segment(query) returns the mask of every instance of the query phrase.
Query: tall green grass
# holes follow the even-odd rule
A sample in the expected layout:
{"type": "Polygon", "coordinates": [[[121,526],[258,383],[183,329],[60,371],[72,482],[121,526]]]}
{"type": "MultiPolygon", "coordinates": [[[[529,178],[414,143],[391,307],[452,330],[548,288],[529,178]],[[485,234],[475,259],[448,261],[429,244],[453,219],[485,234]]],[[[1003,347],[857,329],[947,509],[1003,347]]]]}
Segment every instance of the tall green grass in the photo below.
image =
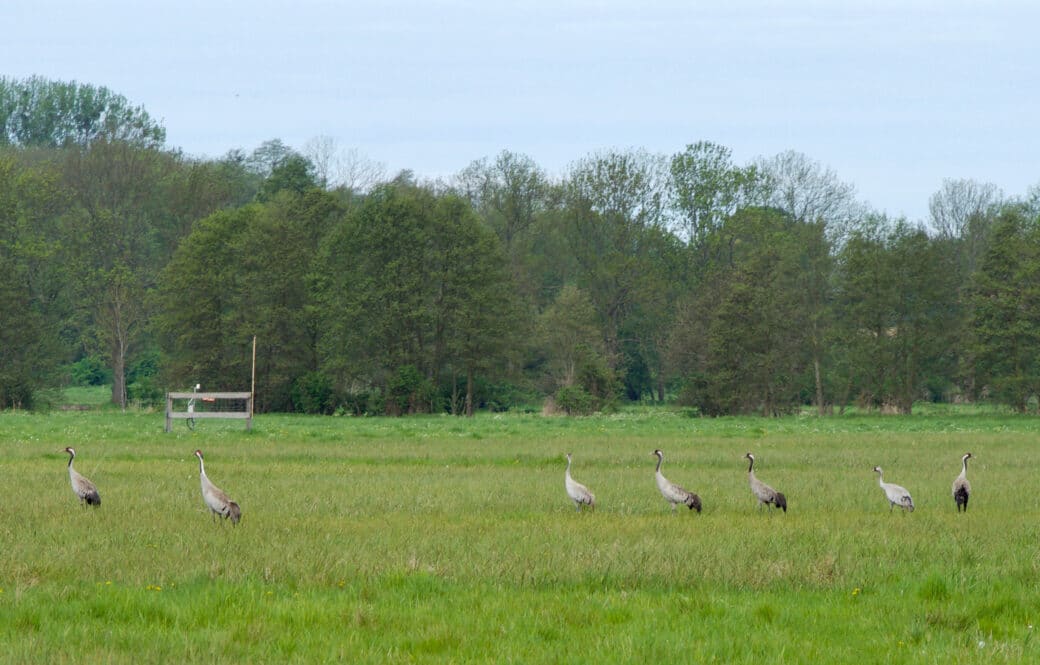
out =
{"type": "Polygon", "coordinates": [[[1040,497],[1033,489],[1038,420],[992,413],[938,412],[927,416],[693,420],[673,411],[647,409],[580,419],[511,415],[385,419],[261,416],[247,433],[240,424],[208,421],[164,435],[162,414],[120,413],[0,414],[0,662],[648,662],[1006,662],[1040,662],[1037,644],[1040,497]],[[194,448],[204,449],[208,475],[243,506],[240,526],[212,522],[201,500],[194,448]],[[654,447],[665,450],[664,475],[702,495],[704,514],[672,513],[653,485],[654,447]],[[743,454],[755,452],[757,476],[788,494],[789,513],[759,511],[748,488],[743,454]],[[99,485],[101,508],[82,509],[69,487],[62,447],[77,448],[76,468],[99,485]],[[562,487],[566,451],[574,454],[573,474],[597,495],[596,512],[576,514],[562,487]],[[968,471],[975,491],[967,514],[956,515],[949,488],[967,449],[977,457],[968,471]],[[891,513],[871,467],[912,491],[918,509],[911,515],[891,513]]]}

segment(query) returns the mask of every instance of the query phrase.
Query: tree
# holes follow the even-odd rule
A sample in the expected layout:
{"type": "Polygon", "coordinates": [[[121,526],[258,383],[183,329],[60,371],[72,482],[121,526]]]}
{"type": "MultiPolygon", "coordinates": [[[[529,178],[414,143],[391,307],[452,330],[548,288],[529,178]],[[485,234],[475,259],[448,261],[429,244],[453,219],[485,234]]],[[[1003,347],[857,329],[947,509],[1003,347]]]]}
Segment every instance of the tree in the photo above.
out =
{"type": "Polygon", "coordinates": [[[261,206],[253,204],[236,209],[217,212],[197,222],[159,275],[157,287],[157,302],[154,326],[160,338],[166,358],[165,369],[170,384],[183,386],[199,384],[220,389],[238,389],[250,381],[250,366],[245,347],[251,337],[243,338],[241,321],[244,317],[236,289],[242,235],[248,232],[262,212],[261,206]]]}
{"type": "Polygon", "coordinates": [[[953,267],[962,281],[966,283],[975,269],[978,258],[984,252],[990,229],[1003,201],[1003,194],[995,185],[967,180],[945,179],[941,189],[930,197],[929,206],[932,227],[943,240],[949,241],[955,252],[957,261],[953,267]]]}
{"type": "Polygon", "coordinates": [[[234,294],[237,312],[227,331],[234,339],[248,340],[254,335],[258,338],[257,382],[262,390],[258,397],[258,407],[265,411],[294,411],[293,391],[299,381],[321,382],[314,376],[320,369],[318,346],[321,330],[321,313],[316,301],[313,286],[315,259],[321,242],[331,227],[343,218],[345,212],[333,195],[315,188],[303,196],[284,190],[271,202],[261,207],[245,231],[235,238],[234,247],[237,256],[234,294]]]}
{"type": "Polygon", "coordinates": [[[949,270],[941,243],[929,238],[924,231],[901,220],[893,224],[883,217],[875,217],[868,226],[854,232],[842,248],[838,256],[836,338],[839,348],[839,365],[846,386],[845,395],[855,391],[861,404],[875,408],[891,407],[902,413],[910,413],[914,402],[923,396],[930,382],[947,382],[952,368],[951,348],[958,314],[954,305],[957,300],[955,275],[949,270]]]}
{"type": "Polygon", "coordinates": [[[506,251],[513,257],[517,240],[524,232],[532,226],[537,216],[547,206],[548,180],[544,173],[530,157],[504,151],[498,155],[492,164],[483,159],[474,162],[458,175],[459,187],[475,208],[498,235],[506,251]]]}
{"type": "Polygon", "coordinates": [[[455,367],[462,368],[466,378],[464,413],[472,417],[476,405],[475,382],[478,373],[487,374],[497,369],[501,375],[515,355],[513,351],[525,328],[514,284],[499,239],[481,224],[467,201],[449,193],[438,198],[433,214],[431,266],[437,290],[434,297],[435,334],[442,339],[434,365],[454,372],[455,367]]]}
{"type": "Polygon", "coordinates": [[[80,338],[88,350],[104,353],[113,371],[112,401],[125,407],[127,399],[125,375],[128,358],[140,338],[148,312],[141,306],[154,283],[157,272],[167,262],[169,245],[157,241],[168,218],[162,211],[161,193],[167,177],[177,166],[168,153],[124,141],[97,139],[85,147],[69,149],[65,154],[64,178],[73,195],[77,208],[64,219],[68,265],[77,299],[82,305],[79,314],[80,338]]]}
{"type": "Polygon", "coordinates": [[[244,164],[248,170],[263,179],[269,177],[276,166],[288,157],[296,153],[293,149],[280,140],[276,138],[264,142],[254,150],[245,160],[244,164]]]}
{"type": "Polygon", "coordinates": [[[343,148],[335,138],[323,135],[312,138],[304,145],[303,154],[314,166],[315,177],[319,186],[326,189],[345,188],[348,192],[365,193],[385,178],[385,165],[366,157],[356,148],[343,148]]]}
{"type": "Polygon", "coordinates": [[[890,339],[895,344],[893,399],[900,412],[910,414],[915,401],[928,394],[929,390],[940,393],[949,387],[956,357],[952,351],[959,315],[956,275],[950,270],[941,244],[930,238],[923,228],[898,223],[890,243],[893,267],[896,273],[897,297],[894,310],[896,327],[890,339]]]}
{"type": "Polygon", "coordinates": [[[941,188],[929,198],[929,209],[932,227],[940,236],[951,237],[962,237],[972,232],[972,223],[989,215],[1002,202],[1003,193],[993,184],[964,179],[944,179],[941,188]]]}
{"type": "Polygon", "coordinates": [[[648,260],[646,237],[651,231],[664,228],[666,211],[667,172],[663,158],[638,152],[601,152],[573,165],[566,186],[565,214],[569,247],[578,266],[578,285],[589,294],[600,317],[607,351],[611,359],[611,366],[616,368],[621,357],[621,333],[629,316],[638,302],[652,265],[648,260]]]}
{"type": "Polygon", "coordinates": [[[765,204],[784,210],[796,220],[812,222],[822,220],[826,223],[828,236],[832,241],[840,244],[864,213],[862,206],[855,200],[855,189],[853,185],[840,180],[834,171],[819,164],[803,154],[788,150],[769,159],[761,159],[756,163],[757,173],[762,179],[766,193],[765,204]]]}
{"type": "Polygon", "coordinates": [[[53,218],[63,210],[65,203],[52,173],[22,168],[11,158],[0,155],[0,320],[0,408],[32,408],[41,402],[45,392],[60,385],[59,366],[66,354],[59,336],[62,329],[61,321],[67,312],[57,241],[54,236],[53,218]]]}
{"type": "Polygon", "coordinates": [[[732,163],[730,149],[711,142],[701,141],[687,146],[684,151],[673,156],[671,160],[671,172],[676,201],[680,216],[682,231],[691,244],[697,245],[711,232],[719,228],[724,219],[741,207],[762,203],[762,179],[756,166],[738,167],[732,163]]]}
{"type": "Polygon", "coordinates": [[[979,379],[995,400],[1008,405],[1021,413],[1027,410],[1030,399],[1040,393],[1040,362],[1036,351],[1040,346],[1040,218],[1027,216],[1022,208],[1009,207],[1002,212],[993,226],[991,240],[972,279],[969,297],[971,307],[970,328],[972,335],[972,347],[979,379]]]}
{"type": "Polygon", "coordinates": [[[323,237],[346,214],[335,196],[314,188],[303,195],[284,190],[271,201],[213,215],[199,222],[163,273],[160,283],[162,315],[158,318],[169,358],[168,368],[172,378],[181,383],[203,382],[209,386],[232,390],[248,384],[247,349],[252,338],[257,337],[257,411],[291,411],[308,402],[327,381],[319,373],[320,312],[314,298],[314,260],[323,237]]]}
{"type": "Polygon", "coordinates": [[[554,302],[539,316],[538,329],[547,358],[546,371],[549,391],[577,383],[582,358],[590,353],[603,357],[605,353],[602,337],[597,321],[597,314],[587,294],[573,285],[566,285],[559,291],[554,302]]]}
{"type": "Polygon", "coordinates": [[[713,259],[696,290],[683,305],[672,336],[673,356],[686,377],[683,400],[709,415],[757,412],[770,416],[789,412],[800,403],[804,376],[812,361],[813,302],[805,297],[806,263],[814,260],[815,248],[823,244],[821,224],[804,224],[779,211],[768,208],[745,208],[728,218],[718,230],[708,237],[713,259]]]}
{"type": "Polygon", "coordinates": [[[269,175],[262,181],[256,199],[261,202],[266,202],[270,201],[281,192],[286,191],[301,195],[309,189],[316,189],[318,185],[314,172],[313,166],[307,158],[295,153],[290,153],[274,164],[269,175]]]}
{"type": "Polygon", "coordinates": [[[35,76],[22,80],[0,77],[0,146],[7,145],[22,147],[63,147],[71,144],[85,146],[101,138],[111,141],[121,141],[141,147],[158,148],[165,143],[165,129],[151,118],[141,106],[132,106],[126,98],[105,88],[69,82],[54,81],[35,76]]]}
{"type": "MultiPolygon", "coordinates": [[[[318,294],[323,313],[322,365],[343,391],[359,384],[386,391],[394,377],[402,377],[403,368],[412,368],[430,384],[460,369],[467,377],[466,412],[473,412],[475,374],[504,361],[519,331],[511,297],[513,291],[497,239],[481,224],[467,204],[454,195],[441,195],[403,180],[376,188],[345,223],[332,231],[323,247],[318,294]]],[[[409,408],[439,409],[439,405],[408,400],[409,408]]]]}

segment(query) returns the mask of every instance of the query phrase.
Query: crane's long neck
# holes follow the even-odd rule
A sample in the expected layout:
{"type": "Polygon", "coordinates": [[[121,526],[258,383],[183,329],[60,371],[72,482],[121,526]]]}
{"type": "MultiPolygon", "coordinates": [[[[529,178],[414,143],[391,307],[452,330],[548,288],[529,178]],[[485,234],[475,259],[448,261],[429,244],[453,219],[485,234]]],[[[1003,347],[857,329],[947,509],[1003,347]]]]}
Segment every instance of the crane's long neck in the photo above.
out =
{"type": "Polygon", "coordinates": [[[749,466],[748,473],[753,476],[753,472],[754,458],[749,458],[749,466]]]}
{"type": "Polygon", "coordinates": [[[67,466],[71,471],[74,457],[74,453],[70,453],[70,458],[67,466]]]}
{"type": "Polygon", "coordinates": [[[663,456],[661,455],[657,455],[658,459],[658,461],[656,467],[656,473],[660,473],[663,460],[663,456]]]}
{"type": "Polygon", "coordinates": [[[962,460],[962,470],[960,474],[961,479],[966,477],[968,461],[969,458],[966,455],[962,460]]]}
{"type": "Polygon", "coordinates": [[[569,456],[567,459],[567,465],[565,473],[566,477],[569,478],[571,477],[570,471],[571,467],[571,459],[569,456]]]}
{"type": "Polygon", "coordinates": [[[206,476],[204,468],[204,463],[203,459],[200,455],[199,457],[200,471],[200,477],[205,478],[206,476]]]}

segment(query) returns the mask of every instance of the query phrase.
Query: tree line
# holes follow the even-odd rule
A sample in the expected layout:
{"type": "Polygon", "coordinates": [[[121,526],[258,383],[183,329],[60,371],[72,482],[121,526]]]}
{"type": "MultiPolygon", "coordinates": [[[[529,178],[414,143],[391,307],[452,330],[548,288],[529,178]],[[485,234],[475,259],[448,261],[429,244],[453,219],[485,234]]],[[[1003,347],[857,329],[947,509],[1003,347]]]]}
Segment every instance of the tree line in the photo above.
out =
{"type": "Polygon", "coordinates": [[[892,219],[856,200],[854,188],[821,164],[795,151],[738,165],[727,147],[702,140],[668,156],[637,150],[603,150],[578,159],[556,178],[527,156],[508,152],[475,161],[448,181],[424,181],[407,170],[387,178],[379,166],[322,138],[297,151],[277,140],[216,159],[191,157],[165,145],[165,131],[144,110],[111,91],[82,84],[0,79],[0,408],[44,407],[69,382],[111,385],[113,403],[157,402],[166,391],[200,383],[209,390],[242,390],[251,380],[251,341],[257,338],[257,410],[371,414],[472,413],[477,409],[546,408],[576,414],[608,409],[627,401],[677,402],[705,415],[790,413],[810,405],[821,414],[854,406],[909,414],[915,401],[995,401],[1019,411],[1036,410],[1040,375],[1040,186],[1018,199],[972,180],[948,180],[931,196],[929,220],[892,219]]]}

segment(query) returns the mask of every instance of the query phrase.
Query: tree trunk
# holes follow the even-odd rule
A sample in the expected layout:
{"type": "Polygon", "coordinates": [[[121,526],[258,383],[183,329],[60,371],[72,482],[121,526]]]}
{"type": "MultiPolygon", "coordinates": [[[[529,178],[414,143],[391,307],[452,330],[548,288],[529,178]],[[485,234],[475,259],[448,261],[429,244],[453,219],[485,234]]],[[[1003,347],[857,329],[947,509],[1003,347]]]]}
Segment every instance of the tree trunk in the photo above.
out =
{"type": "Polygon", "coordinates": [[[822,417],[825,415],[825,411],[821,375],[820,362],[818,356],[814,353],[813,361],[816,390],[816,403],[818,415],[822,417]]]}
{"type": "Polygon", "coordinates": [[[112,364],[113,372],[112,394],[111,399],[112,403],[118,405],[124,410],[127,405],[127,395],[125,365],[125,352],[121,343],[113,352],[112,364]]]}
{"type": "Polygon", "coordinates": [[[474,413],[473,397],[474,383],[473,368],[467,368],[467,378],[466,397],[465,412],[467,417],[473,417],[474,413]]]}

